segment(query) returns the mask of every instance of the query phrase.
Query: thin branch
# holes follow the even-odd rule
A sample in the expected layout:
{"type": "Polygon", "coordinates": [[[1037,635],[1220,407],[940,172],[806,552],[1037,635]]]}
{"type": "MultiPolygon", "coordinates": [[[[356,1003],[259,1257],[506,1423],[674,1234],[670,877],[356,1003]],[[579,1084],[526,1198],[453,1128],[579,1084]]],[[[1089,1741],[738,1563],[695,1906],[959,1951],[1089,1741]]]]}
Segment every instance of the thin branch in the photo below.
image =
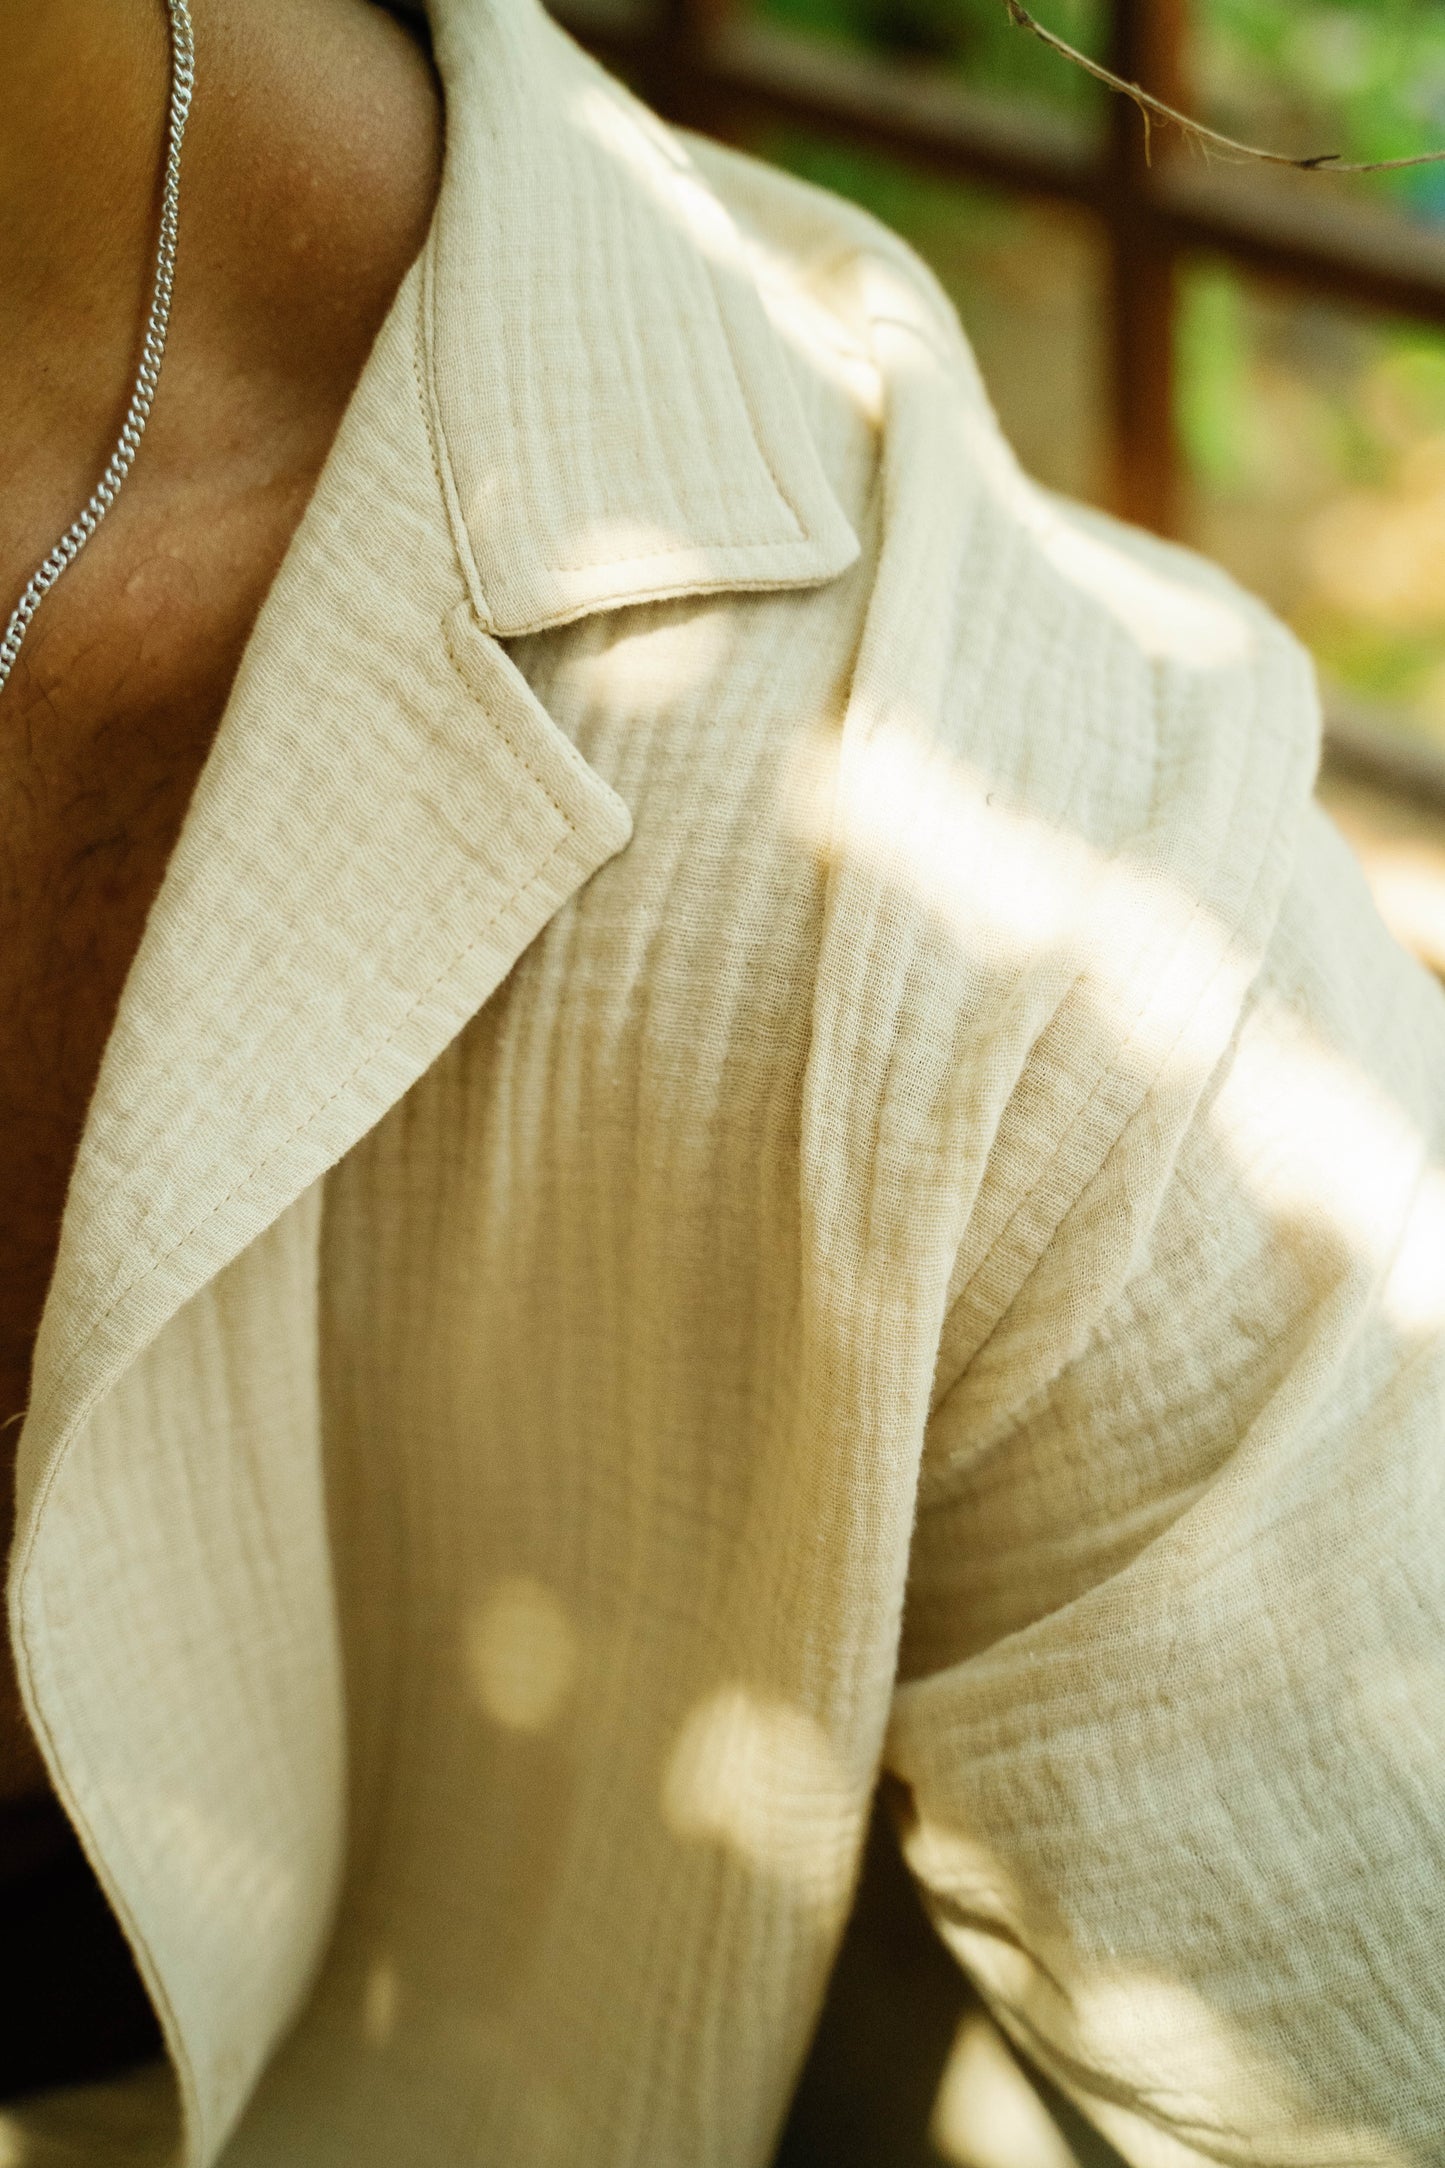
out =
{"type": "Polygon", "coordinates": [[[1347,162],[1336,151],[1297,158],[1245,143],[1209,127],[1106,68],[1041,24],[1019,0],[1004,0],[1013,23],[1111,89],[1128,97],[1138,107],[1145,124],[1147,154],[1152,120],[1159,119],[1179,127],[1187,137],[1210,148],[1233,153],[1242,158],[1300,170],[1352,174],[1377,173],[1445,162],[1445,148],[1388,160],[1359,163],[1347,162]]]}

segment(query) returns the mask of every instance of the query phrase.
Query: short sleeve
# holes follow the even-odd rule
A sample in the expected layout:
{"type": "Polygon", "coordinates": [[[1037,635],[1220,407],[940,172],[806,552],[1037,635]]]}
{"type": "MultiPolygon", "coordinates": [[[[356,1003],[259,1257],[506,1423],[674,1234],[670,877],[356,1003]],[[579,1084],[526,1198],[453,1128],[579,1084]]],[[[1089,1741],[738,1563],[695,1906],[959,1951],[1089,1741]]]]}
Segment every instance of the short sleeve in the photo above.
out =
{"type": "Polygon", "coordinates": [[[1086,1260],[1040,1259],[1070,1295],[1057,1360],[1040,1359],[1038,1312],[1021,1300],[936,1403],[929,1428],[887,1765],[903,1786],[905,1850],[939,1929],[1016,2040],[1139,2168],[1206,2162],[1419,2168],[1445,2159],[1445,996],[1380,926],[1355,863],[1323,813],[1311,807],[1265,963],[1243,994],[1227,1048],[1130,1235],[1130,1270],[1096,1298],[1086,1260]]]}

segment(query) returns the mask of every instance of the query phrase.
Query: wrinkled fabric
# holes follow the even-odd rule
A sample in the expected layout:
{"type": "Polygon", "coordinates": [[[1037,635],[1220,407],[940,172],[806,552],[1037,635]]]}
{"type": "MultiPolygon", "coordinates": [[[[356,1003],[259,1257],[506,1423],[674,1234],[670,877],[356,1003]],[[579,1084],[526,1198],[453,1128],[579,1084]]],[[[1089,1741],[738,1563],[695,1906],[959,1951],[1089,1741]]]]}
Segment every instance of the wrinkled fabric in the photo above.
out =
{"type": "Polygon", "coordinates": [[[9,2115],[21,2159],[238,2168],[754,2168],[769,2158],[839,1941],[879,1773],[896,1777],[906,1852],[937,1925],[1009,2033],[1136,2164],[1418,2168],[1445,2158],[1442,1779],[1445,1775],[1445,1000],[1384,933],[1348,853],[1313,801],[1319,718],[1308,659],[1265,609],[1200,560],[1051,497],[1018,472],[948,304],[916,258],[860,212],[650,117],[524,0],[435,0],[449,156],[433,230],[390,315],[247,654],[125,992],[81,1145],[23,1433],[10,1626],[35,1731],[163,2017],[174,2073],[9,2115]]]}

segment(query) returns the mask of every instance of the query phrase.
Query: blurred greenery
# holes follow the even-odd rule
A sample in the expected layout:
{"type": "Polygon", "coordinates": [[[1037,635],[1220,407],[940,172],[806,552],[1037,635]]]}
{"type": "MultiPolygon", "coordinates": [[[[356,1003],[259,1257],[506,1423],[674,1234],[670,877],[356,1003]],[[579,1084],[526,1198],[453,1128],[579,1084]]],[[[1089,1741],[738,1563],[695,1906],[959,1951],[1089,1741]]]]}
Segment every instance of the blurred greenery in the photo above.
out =
{"type": "Polygon", "coordinates": [[[1445,340],[1425,330],[1254,286],[1223,265],[1199,264],[1187,270],[1180,294],[1177,411],[1188,479],[1187,534],[1277,607],[1312,646],[1328,679],[1348,696],[1386,709],[1396,726],[1445,741],[1445,340]]]}
{"type": "MultiPolygon", "coordinates": [[[[1445,744],[1445,336],[1257,285],[1219,262],[1187,264],[1179,292],[1176,399],[1186,476],[1184,532],[1280,610],[1312,645],[1327,678],[1348,697],[1388,709],[1391,722],[1445,744]]],[[[1108,482],[1103,393],[1104,278],[1101,241],[1082,214],[923,178],[895,162],[788,129],[756,140],[762,153],[862,202],[919,248],[947,286],[969,331],[1005,426],[1026,465],[1053,487],[1101,498],[1108,482]]],[[[1400,156],[1445,143],[1445,4],[1422,0],[1194,0],[1186,31],[1188,100],[1195,113],[1231,132],[1299,153],[1333,149],[1352,159],[1400,156]]],[[[955,71],[974,87],[1038,102],[1085,122],[1099,113],[1097,87],[1010,23],[1004,0],[753,0],[770,17],[810,34],[955,71]]],[[[1323,176],[1306,185],[1368,197],[1415,219],[1445,221],[1445,165],[1350,181],[1323,176]]],[[[1088,50],[1101,50],[1103,0],[1034,0],[1042,20],[1088,50]]]]}
{"type": "MultiPolygon", "coordinates": [[[[1218,127],[1299,155],[1333,151],[1352,162],[1399,157],[1445,145],[1445,10],[1438,0],[1196,0],[1187,17],[1185,67],[1195,112],[1218,127]]],[[[1011,23],[1005,0],[752,0],[758,12],[782,24],[851,47],[936,62],[978,88],[1029,99],[1078,117],[1097,117],[1101,94],[1096,84],[1011,23]]],[[[1041,21],[1087,53],[1104,58],[1106,0],[1033,0],[1041,21]]],[[[1382,178],[1370,186],[1424,216],[1445,217],[1445,164],[1382,178]]]]}
{"type": "MultiPolygon", "coordinates": [[[[1205,0],[1192,11],[1186,68],[1203,117],[1237,134],[1301,156],[1331,150],[1354,162],[1408,156],[1445,144],[1445,11],[1432,0],[1205,0]]],[[[1436,165],[1373,180],[1371,190],[1397,198],[1419,215],[1445,217],[1445,166],[1436,165]]]]}

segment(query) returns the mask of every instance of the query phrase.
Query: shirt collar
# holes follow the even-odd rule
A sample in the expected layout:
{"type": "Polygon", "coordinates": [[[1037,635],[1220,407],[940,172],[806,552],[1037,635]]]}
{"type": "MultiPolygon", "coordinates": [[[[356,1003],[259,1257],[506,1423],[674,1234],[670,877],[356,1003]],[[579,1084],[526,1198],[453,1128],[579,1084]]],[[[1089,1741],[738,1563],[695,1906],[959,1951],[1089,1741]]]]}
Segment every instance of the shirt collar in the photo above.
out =
{"type": "Polygon", "coordinates": [[[712,590],[812,585],[845,570],[860,546],[824,475],[778,333],[769,321],[738,230],[675,138],[529,0],[428,0],[435,51],[447,103],[447,148],[440,196],[425,256],[424,362],[433,444],[456,547],[479,624],[500,636],[520,635],[614,605],[712,590]]]}

